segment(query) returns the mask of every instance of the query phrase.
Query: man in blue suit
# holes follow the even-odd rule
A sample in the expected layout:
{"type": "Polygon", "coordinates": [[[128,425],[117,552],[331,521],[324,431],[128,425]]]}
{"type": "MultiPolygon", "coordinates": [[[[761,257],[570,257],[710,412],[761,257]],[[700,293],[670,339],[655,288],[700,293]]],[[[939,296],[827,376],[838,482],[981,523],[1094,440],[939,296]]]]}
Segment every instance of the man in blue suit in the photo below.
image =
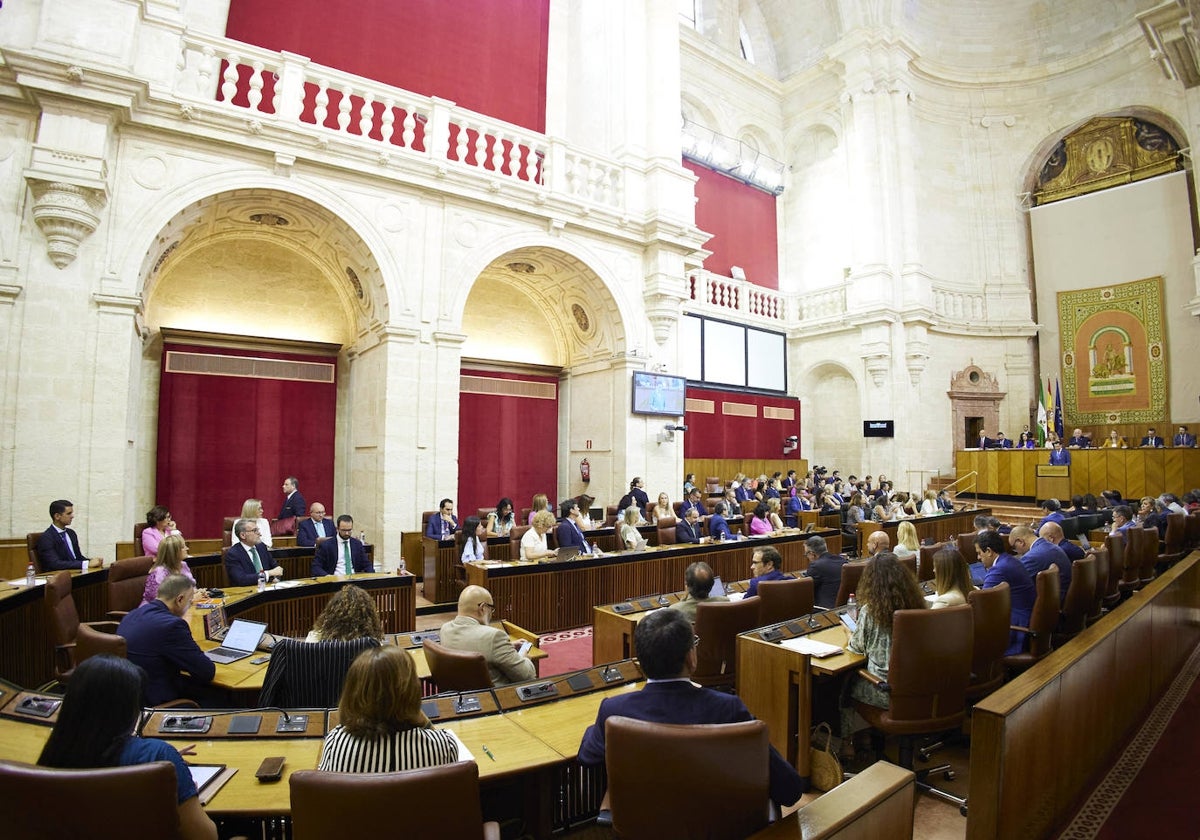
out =
{"type": "Polygon", "coordinates": [[[1063,448],[1061,441],[1056,440],[1053,444],[1053,448],[1049,457],[1049,461],[1050,465],[1067,466],[1071,465],[1071,453],[1067,450],[1063,448]]]}
{"type": "Polygon", "coordinates": [[[1071,581],[1072,565],[1064,550],[1052,541],[1037,536],[1031,528],[1019,524],[1013,528],[1009,536],[1009,542],[1019,558],[1021,564],[1030,575],[1031,580],[1035,580],[1038,573],[1053,566],[1058,569],[1060,581],[1060,603],[1065,597],[1071,581]]]}
{"type": "Polygon", "coordinates": [[[1040,531],[1041,527],[1049,522],[1062,523],[1065,517],[1061,510],[1061,503],[1056,499],[1052,498],[1048,498],[1041,503],[1040,507],[1046,511],[1046,515],[1039,521],[1035,527],[1035,531],[1040,531]]]}
{"type": "Polygon", "coordinates": [[[571,498],[562,502],[560,506],[562,521],[556,528],[555,536],[560,549],[572,546],[578,547],[581,554],[587,554],[589,549],[587,541],[582,529],[580,508],[577,499],[571,498]]]}
{"type": "Polygon", "coordinates": [[[727,507],[726,503],[722,501],[715,505],[714,512],[710,518],[708,524],[709,535],[713,541],[732,540],[738,539],[729,529],[725,516],[727,512],[727,507]]]}
{"type": "MultiPolygon", "coordinates": [[[[986,569],[983,588],[988,589],[1005,582],[1009,583],[1011,612],[1010,625],[1027,627],[1036,598],[1036,590],[1032,579],[1018,560],[1004,551],[1003,539],[999,533],[989,530],[978,534],[975,541],[978,559],[986,569]]],[[[1024,645],[1024,633],[1012,630],[1006,655],[1020,653],[1024,645]]]]}
{"type": "Polygon", "coordinates": [[[374,572],[373,564],[367,556],[363,543],[352,536],[354,523],[351,516],[343,514],[337,518],[337,532],[336,539],[327,540],[318,547],[314,555],[311,570],[313,577],[374,572]]]}
{"type": "Polygon", "coordinates": [[[693,507],[686,510],[683,520],[678,522],[675,531],[675,542],[681,544],[698,544],[702,541],[700,523],[700,515],[698,509],[693,507]]]}
{"type": "MultiPolygon", "coordinates": [[[[595,723],[585,731],[578,753],[579,762],[589,766],[603,765],[605,761],[605,722],[609,717],[622,716],[658,723],[691,725],[732,723],[753,720],[752,716],[742,701],[736,697],[697,686],[689,680],[697,664],[695,645],[704,641],[695,639],[691,623],[681,611],[663,609],[646,614],[635,630],[635,642],[641,667],[648,681],[642,690],[606,698],[600,705],[595,723]]],[[[772,746],[769,750],[769,798],[782,807],[796,802],[804,791],[804,784],[798,773],[772,746]]]]}
{"type": "Polygon", "coordinates": [[[1196,446],[1196,437],[1188,432],[1187,426],[1178,426],[1176,437],[1173,438],[1173,446],[1177,447],[1192,448],[1196,446]]]}
{"type": "Polygon", "coordinates": [[[278,519],[294,518],[299,519],[304,517],[306,508],[306,502],[302,494],[298,490],[298,481],[295,477],[289,476],[283,480],[282,489],[285,495],[285,500],[281,508],[278,519]]]}
{"type": "Polygon", "coordinates": [[[315,546],[318,538],[326,538],[333,537],[335,532],[334,523],[330,520],[325,518],[326,512],[322,503],[314,501],[309,510],[309,516],[301,520],[298,524],[296,538],[298,546],[315,546]]]}
{"type": "Polygon", "coordinates": [[[188,624],[183,618],[191,604],[195,584],[181,574],[167,575],[158,589],[156,600],[128,613],[119,624],[117,633],[127,640],[127,658],[146,672],[147,678],[144,685],[144,704],[151,706],[188,696],[199,699],[197,689],[211,682],[215,674],[215,664],[204,655],[193,638],[188,624]],[[191,678],[186,680],[180,672],[186,672],[191,678]]]}
{"type": "Polygon", "coordinates": [[[235,522],[234,529],[235,543],[225,550],[225,558],[224,562],[229,582],[231,586],[252,586],[257,584],[259,573],[265,571],[268,577],[281,578],[283,570],[277,564],[266,549],[261,543],[261,537],[256,520],[248,519],[240,519],[235,522]]]}
{"type": "Polygon", "coordinates": [[[38,538],[35,549],[40,567],[40,571],[79,570],[85,561],[92,567],[100,565],[100,558],[90,559],[83,555],[76,532],[69,527],[73,520],[74,514],[73,503],[67,500],[54,500],[48,508],[53,524],[38,538]]]}

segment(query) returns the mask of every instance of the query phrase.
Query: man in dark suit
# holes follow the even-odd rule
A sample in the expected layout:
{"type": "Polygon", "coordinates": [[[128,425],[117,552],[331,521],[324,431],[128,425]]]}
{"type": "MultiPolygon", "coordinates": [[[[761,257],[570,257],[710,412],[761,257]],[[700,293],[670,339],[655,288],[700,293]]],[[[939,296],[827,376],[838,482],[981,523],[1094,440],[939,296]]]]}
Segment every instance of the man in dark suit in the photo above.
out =
{"type": "Polygon", "coordinates": [[[195,587],[188,578],[180,574],[167,575],[158,589],[156,600],[128,613],[119,624],[117,634],[127,639],[127,659],[143,669],[147,676],[144,687],[144,704],[152,706],[183,697],[197,698],[197,689],[211,682],[215,674],[215,664],[204,655],[193,638],[188,624],[183,617],[190,607],[195,587]],[[187,672],[190,678],[184,678],[180,672],[187,672]]]}
{"type": "Polygon", "coordinates": [[[1141,439],[1140,447],[1157,448],[1161,448],[1165,446],[1165,442],[1162,437],[1157,436],[1155,428],[1149,428],[1146,436],[1141,439]]]}
{"type": "Polygon", "coordinates": [[[578,547],[581,554],[588,554],[588,544],[582,530],[581,513],[577,499],[572,498],[564,501],[560,504],[560,510],[562,517],[562,522],[556,526],[555,536],[560,549],[572,546],[578,547]]]}
{"type": "Polygon", "coordinates": [[[446,497],[440,500],[438,513],[429,518],[424,536],[432,539],[441,540],[451,539],[454,533],[459,527],[457,519],[454,515],[454,501],[446,497]]]}
{"type": "Polygon", "coordinates": [[[314,577],[374,572],[373,564],[367,556],[363,542],[353,537],[353,518],[344,514],[337,518],[337,532],[336,539],[327,540],[317,547],[312,564],[311,571],[314,577]]]}
{"type": "Polygon", "coordinates": [[[846,561],[844,556],[831,554],[823,537],[814,536],[805,540],[805,552],[809,564],[806,574],[814,580],[814,604],[824,607],[834,607],[841,580],[841,570],[846,561]]]}
{"type": "Polygon", "coordinates": [[[231,586],[252,586],[257,584],[259,573],[265,571],[269,577],[280,578],[283,570],[279,567],[261,542],[261,537],[256,520],[248,519],[240,519],[235,522],[234,529],[235,543],[225,550],[225,558],[224,562],[229,582],[231,586]]]}
{"type": "Polygon", "coordinates": [[[696,508],[701,516],[707,515],[707,511],[702,502],[701,497],[701,491],[697,488],[693,488],[688,494],[681,506],[681,513],[685,514],[690,508],[696,508]]]}
{"type": "MultiPolygon", "coordinates": [[[[585,731],[578,753],[579,762],[589,766],[602,766],[605,761],[605,722],[609,717],[622,716],[658,723],[690,725],[732,723],[753,720],[752,716],[741,700],[736,697],[697,686],[689,680],[697,664],[695,645],[704,643],[695,639],[691,622],[679,610],[665,609],[648,613],[635,629],[635,642],[641,667],[648,680],[643,690],[608,697],[600,704],[595,723],[585,731]]],[[[781,807],[796,802],[803,792],[803,782],[796,771],[772,746],[769,750],[769,798],[781,807]]]]}
{"type": "Polygon", "coordinates": [[[993,448],[1004,449],[1009,449],[1013,448],[1013,442],[1005,437],[1004,432],[997,432],[997,438],[990,443],[993,448]]]}
{"type": "Polygon", "coordinates": [[[1179,426],[1176,435],[1173,439],[1173,446],[1189,448],[1196,446],[1196,437],[1188,432],[1187,426],[1179,426]]]}
{"type": "Polygon", "coordinates": [[[1082,429],[1076,428],[1067,443],[1068,448],[1090,448],[1090,439],[1083,435],[1082,429]]]}
{"type": "Polygon", "coordinates": [[[303,496],[298,492],[298,481],[295,477],[289,476],[283,480],[282,489],[285,495],[285,500],[281,508],[278,519],[284,519],[294,517],[298,519],[305,517],[306,502],[303,496]]]}
{"type": "Polygon", "coordinates": [[[766,546],[754,551],[752,555],[751,568],[752,577],[746,592],[746,597],[754,597],[757,593],[757,586],[760,581],[771,581],[792,579],[792,576],[782,571],[782,559],[777,549],[772,546],[766,546]]]}
{"type": "MultiPolygon", "coordinates": [[[[981,430],[975,446],[979,449],[987,449],[993,445],[992,439],[988,437],[986,431],[981,430]]],[[[881,483],[882,485],[882,478],[881,483]]]]}
{"type": "Polygon", "coordinates": [[[1069,451],[1063,448],[1061,441],[1056,440],[1053,444],[1053,448],[1049,457],[1049,461],[1050,465],[1065,466],[1071,465],[1071,455],[1069,451]]]}
{"type": "Polygon", "coordinates": [[[700,517],[697,507],[688,508],[683,519],[676,524],[675,543],[697,544],[701,542],[700,523],[700,517]]]}
{"type": "Polygon", "coordinates": [[[74,514],[73,503],[67,500],[54,500],[49,507],[52,524],[39,538],[36,544],[36,552],[42,572],[64,570],[79,570],[85,561],[92,567],[100,566],[101,562],[99,558],[88,559],[82,552],[76,532],[69,527],[73,520],[74,514]]]}
{"type": "Polygon", "coordinates": [[[714,508],[714,512],[709,521],[709,535],[713,541],[733,540],[738,539],[731,531],[725,518],[728,511],[727,503],[722,501],[717,503],[714,508]]]}
{"type": "Polygon", "coordinates": [[[326,511],[322,503],[314,501],[309,510],[309,516],[301,520],[297,527],[296,541],[298,546],[315,546],[318,538],[328,538],[334,536],[335,529],[333,521],[325,518],[326,511]]]}

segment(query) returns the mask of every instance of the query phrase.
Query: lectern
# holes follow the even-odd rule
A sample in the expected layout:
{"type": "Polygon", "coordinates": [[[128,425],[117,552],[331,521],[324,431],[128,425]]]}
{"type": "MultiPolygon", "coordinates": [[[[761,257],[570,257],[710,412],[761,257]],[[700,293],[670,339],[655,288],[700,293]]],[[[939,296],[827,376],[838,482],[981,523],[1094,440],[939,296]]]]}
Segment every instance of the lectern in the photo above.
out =
{"type": "Polygon", "coordinates": [[[1070,468],[1068,465],[1061,465],[1039,464],[1036,468],[1036,495],[1039,502],[1048,498],[1063,499],[1069,499],[1071,495],[1070,468]]]}

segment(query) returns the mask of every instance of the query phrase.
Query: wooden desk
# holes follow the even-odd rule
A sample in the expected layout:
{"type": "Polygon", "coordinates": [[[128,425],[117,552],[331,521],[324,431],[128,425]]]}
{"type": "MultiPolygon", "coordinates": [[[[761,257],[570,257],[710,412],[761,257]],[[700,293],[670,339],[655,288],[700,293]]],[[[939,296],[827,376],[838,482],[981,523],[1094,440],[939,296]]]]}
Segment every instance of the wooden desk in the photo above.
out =
{"type": "MultiPolygon", "coordinates": [[[[1118,489],[1126,499],[1154,496],[1200,486],[1200,449],[1165,449],[1071,449],[1070,495],[1092,493],[1098,496],[1104,489],[1118,489]]],[[[1036,465],[1048,463],[1049,449],[1031,450],[960,450],[955,453],[956,477],[961,479],[973,470],[978,472],[978,492],[987,495],[1003,495],[1034,498],[1036,494],[1036,465]]]]}
{"type": "MultiPolygon", "coordinates": [[[[567,561],[467,564],[468,583],[486,587],[492,595],[499,616],[542,634],[583,626],[593,621],[593,605],[615,603],[631,597],[675,591],[683,580],[686,567],[697,559],[708,562],[716,574],[729,581],[743,578],[749,570],[751,556],[757,548],[770,544],[780,551],[785,571],[798,572],[808,567],[802,544],[811,535],[794,529],[772,537],[696,545],[681,544],[635,552],[622,552],[567,561]]],[[[840,550],[840,532],[817,532],[827,540],[834,552],[840,550]]]]}
{"type": "Polygon", "coordinates": [[[991,515],[991,508],[986,508],[959,510],[949,513],[931,516],[916,517],[908,520],[882,522],[862,522],[855,525],[859,533],[859,541],[860,553],[865,554],[863,550],[867,536],[874,531],[883,530],[887,533],[893,548],[897,545],[897,530],[901,521],[910,521],[916,529],[918,538],[922,542],[930,538],[936,543],[956,540],[958,534],[974,531],[973,522],[975,515],[991,515]]]}

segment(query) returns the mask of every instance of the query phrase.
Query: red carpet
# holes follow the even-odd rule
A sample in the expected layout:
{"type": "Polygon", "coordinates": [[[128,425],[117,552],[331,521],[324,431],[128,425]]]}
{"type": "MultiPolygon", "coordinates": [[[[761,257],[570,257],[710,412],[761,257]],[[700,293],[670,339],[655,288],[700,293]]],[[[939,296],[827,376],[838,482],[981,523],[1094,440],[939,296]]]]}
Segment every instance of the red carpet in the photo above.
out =
{"type": "Polygon", "coordinates": [[[1196,679],[1200,654],[1198,650],[1144,725],[1065,831],[1060,836],[1060,840],[1114,840],[1139,837],[1200,837],[1200,812],[1194,799],[1196,786],[1195,768],[1200,749],[1200,680],[1196,679]]]}
{"type": "Polygon", "coordinates": [[[592,626],[541,636],[538,646],[548,654],[547,658],[540,663],[539,676],[546,677],[592,667],[592,626]]]}

